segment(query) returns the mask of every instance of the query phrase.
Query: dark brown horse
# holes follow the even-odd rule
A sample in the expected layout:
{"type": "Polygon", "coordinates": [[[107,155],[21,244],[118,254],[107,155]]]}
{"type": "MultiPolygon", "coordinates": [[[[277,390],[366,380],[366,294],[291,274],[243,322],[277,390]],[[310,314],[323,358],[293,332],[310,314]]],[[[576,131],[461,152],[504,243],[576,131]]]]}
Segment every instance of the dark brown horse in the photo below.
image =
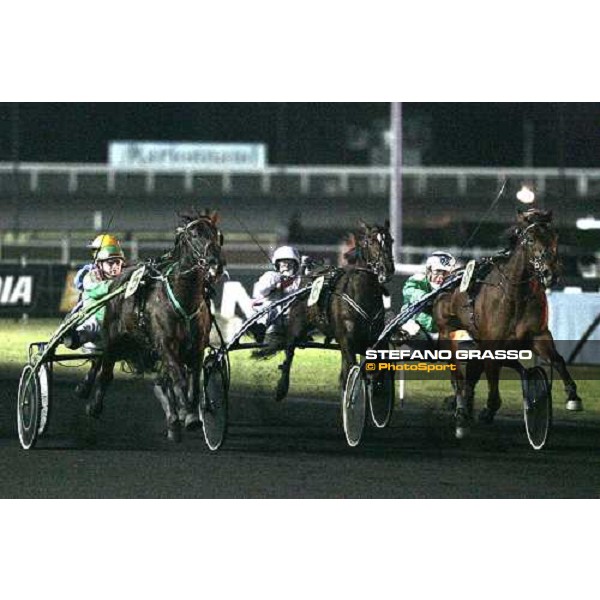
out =
{"type": "Polygon", "coordinates": [[[320,276],[327,278],[318,303],[308,307],[308,299],[299,299],[290,307],[285,324],[285,336],[280,343],[261,350],[254,355],[259,358],[267,358],[284,349],[287,357],[280,367],[281,374],[276,393],[276,401],[285,398],[289,389],[291,368],[295,350],[311,331],[317,330],[323,333],[327,339],[335,339],[340,348],[342,360],[341,381],[343,387],[351,367],[356,363],[356,354],[363,354],[377,338],[384,326],[384,308],[382,295],[387,293],[383,285],[394,274],[395,268],[392,253],[393,240],[389,231],[389,221],[384,227],[362,224],[355,238],[356,245],[351,252],[352,267],[341,268],[318,269],[302,282],[306,286],[320,276]]]}
{"type": "MultiPolygon", "coordinates": [[[[556,282],[560,268],[557,249],[558,237],[552,226],[552,212],[532,209],[518,214],[517,224],[509,231],[509,249],[501,255],[492,259],[480,267],[480,275],[474,283],[471,291],[462,292],[458,289],[440,295],[434,304],[433,312],[440,334],[440,344],[447,342],[454,352],[458,344],[450,335],[457,330],[466,330],[481,348],[488,350],[516,348],[529,349],[556,368],[564,383],[568,410],[582,410],[582,402],[577,393],[577,387],[566,367],[565,361],[556,349],[552,335],[548,328],[548,312],[546,289],[556,282]]],[[[501,405],[499,389],[499,375],[502,363],[491,360],[477,361],[467,363],[466,380],[458,364],[453,376],[456,391],[457,419],[457,438],[466,434],[472,417],[474,389],[484,370],[488,381],[489,391],[486,409],[481,414],[481,420],[491,422],[501,405]]]]}
{"type": "MultiPolygon", "coordinates": [[[[210,311],[210,292],[212,284],[222,273],[225,263],[221,253],[223,238],[217,226],[218,217],[214,214],[186,216],[182,225],[177,231],[174,248],[158,261],[147,263],[143,283],[134,295],[127,298],[120,294],[107,303],[102,332],[103,354],[98,365],[98,384],[92,400],[87,408],[88,414],[97,418],[102,411],[105,394],[112,379],[115,361],[128,360],[139,370],[151,369],[157,372],[154,390],[165,412],[168,438],[179,442],[182,424],[190,430],[199,427],[200,376],[205,348],[209,341],[212,319],[210,311]]],[[[95,377],[93,368],[83,384],[89,396],[95,377]]],[[[135,268],[131,268],[114,282],[114,288],[130,278],[135,268]]]]}

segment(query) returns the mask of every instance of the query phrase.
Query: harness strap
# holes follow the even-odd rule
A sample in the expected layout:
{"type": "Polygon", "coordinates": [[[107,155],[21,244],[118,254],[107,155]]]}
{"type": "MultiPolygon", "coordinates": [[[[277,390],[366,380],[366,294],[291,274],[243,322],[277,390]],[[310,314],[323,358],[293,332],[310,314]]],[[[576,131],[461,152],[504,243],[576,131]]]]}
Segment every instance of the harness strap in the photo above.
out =
{"type": "Polygon", "coordinates": [[[368,322],[370,321],[369,315],[350,297],[345,293],[340,294],[335,294],[340,297],[349,305],[361,316],[368,322]]]}
{"type": "Polygon", "coordinates": [[[340,294],[334,292],[334,294],[341,298],[350,306],[367,322],[370,327],[380,319],[381,319],[384,313],[384,309],[380,309],[372,319],[360,305],[359,305],[349,296],[346,293],[340,294]]]}
{"type": "Polygon", "coordinates": [[[168,277],[176,265],[172,264],[168,269],[162,278],[167,292],[168,297],[176,311],[185,321],[188,329],[194,319],[198,316],[200,310],[200,306],[191,314],[186,313],[175,295],[168,279],[168,277]]]}

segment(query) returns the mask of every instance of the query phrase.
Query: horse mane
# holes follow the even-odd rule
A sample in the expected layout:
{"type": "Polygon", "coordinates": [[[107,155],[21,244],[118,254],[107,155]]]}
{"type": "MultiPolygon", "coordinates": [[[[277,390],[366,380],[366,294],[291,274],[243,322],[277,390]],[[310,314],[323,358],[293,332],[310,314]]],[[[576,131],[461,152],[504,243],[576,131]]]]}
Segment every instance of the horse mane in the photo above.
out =
{"type": "Polygon", "coordinates": [[[533,208],[527,210],[518,212],[518,221],[525,225],[540,224],[552,224],[553,214],[551,210],[546,210],[533,208]]]}
{"type": "Polygon", "coordinates": [[[191,208],[191,210],[184,212],[178,214],[182,225],[184,227],[195,221],[198,221],[212,228],[217,227],[220,219],[220,216],[217,211],[212,211],[208,209],[200,211],[191,208]]]}
{"type": "Polygon", "coordinates": [[[179,250],[179,243],[181,239],[181,235],[185,230],[186,227],[192,223],[196,222],[195,228],[197,229],[203,234],[210,236],[218,226],[218,224],[220,217],[217,211],[211,211],[207,209],[200,211],[193,209],[189,211],[178,213],[181,223],[176,232],[175,246],[174,251],[179,250]]]}
{"type": "Polygon", "coordinates": [[[553,214],[551,210],[547,210],[533,208],[525,210],[519,210],[517,214],[517,223],[509,227],[503,234],[502,239],[507,239],[509,250],[514,250],[523,230],[532,225],[540,225],[548,227],[552,225],[553,214]]]}
{"type": "Polygon", "coordinates": [[[342,260],[347,264],[351,264],[355,257],[354,255],[357,247],[357,240],[356,236],[354,232],[349,232],[344,236],[342,246],[343,250],[342,255],[342,260]]]}

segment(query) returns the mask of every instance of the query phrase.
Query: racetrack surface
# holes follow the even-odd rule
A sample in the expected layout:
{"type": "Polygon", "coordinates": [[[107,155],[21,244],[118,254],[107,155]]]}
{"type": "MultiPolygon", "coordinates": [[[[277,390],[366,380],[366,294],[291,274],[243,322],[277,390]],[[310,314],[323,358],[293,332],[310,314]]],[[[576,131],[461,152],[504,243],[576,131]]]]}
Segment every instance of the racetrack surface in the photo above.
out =
{"type": "Polygon", "coordinates": [[[271,398],[232,394],[229,435],[222,450],[213,454],[206,448],[201,432],[186,433],[181,444],[170,444],[163,436],[164,423],[162,412],[152,393],[150,380],[121,379],[113,382],[102,418],[96,422],[85,415],[84,404],[70,395],[76,381],[71,374],[57,375],[50,429],[30,452],[21,451],[16,434],[16,403],[19,371],[4,369],[0,377],[0,498],[596,498],[600,496],[600,422],[579,419],[576,414],[554,423],[548,448],[537,453],[528,446],[522,419],[503,417],[492,428],[478,426],[469,439],[458,442],[454,439],[451,416],[443,411],[408,405],[395,411],[391,426],[385,431],[368,430],[361,446],[352,450],[346,444],[342,430],[339,403],[294,397],[278,405],[271,398]]]}

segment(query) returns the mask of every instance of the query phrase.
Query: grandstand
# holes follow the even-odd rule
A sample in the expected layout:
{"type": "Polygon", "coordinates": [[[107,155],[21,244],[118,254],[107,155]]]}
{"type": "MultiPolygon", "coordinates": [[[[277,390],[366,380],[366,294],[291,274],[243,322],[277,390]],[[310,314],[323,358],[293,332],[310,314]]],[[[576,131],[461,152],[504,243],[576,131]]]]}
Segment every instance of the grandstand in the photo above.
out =
{"type": "MultiPolygon", "coordinates": [[[[8,263],[45,261],[74,264],[86,258],[85,243],[92,232],[109,226],[120,234],[133,258],[155,255],[169,245],[178,212],[194,206],[218,208],[227,237],[229,263],[250,266],[264,264],[266,259],[259,245],[265,250],[286,239],[331,262],[336,262],[341,238],[361,219],[382,223],[389,215],[390,169],[377,167],[267,167],[258,172],[241,170],[217,172],[175,171],[171,169],[117,168],[102,164],[64,164],[0,163],[0,199],[3,209],[0,219],[0,260],[8,263]]],[[[500,247],[499,237],[519,206],[514,195],[524,182],[534,187],[540,204],[555,211],[555,221],[561,235],[561,254],[567,263],[568,283],[598,289],[598,247],[596,231],[577,230],[576,220],[597,214],[600,197],[600,170],[574,169],[519,169],[407,167],[403,171],[403,223],[404,235],[403,262],[417,263],[433,248],[451,248],[464,256],[481,256],[500,247]],[[468,249],[460,247],[482,219],[504,179],[508,182],[503,198],[484,224],[468,249]]]]}

